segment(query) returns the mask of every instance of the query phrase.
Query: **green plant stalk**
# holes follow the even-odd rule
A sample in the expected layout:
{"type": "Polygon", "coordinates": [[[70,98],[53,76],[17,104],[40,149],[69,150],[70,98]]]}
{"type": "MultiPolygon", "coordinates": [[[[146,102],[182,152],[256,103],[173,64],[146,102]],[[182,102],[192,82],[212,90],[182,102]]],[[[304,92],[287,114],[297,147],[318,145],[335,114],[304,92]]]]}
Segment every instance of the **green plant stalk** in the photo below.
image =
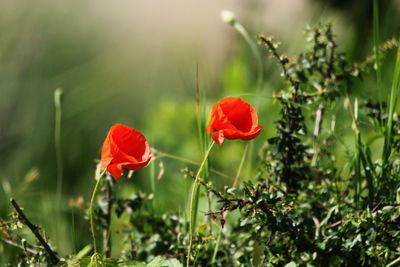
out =
{"type": "MultiPolygon", "coordinates": [[[[249,143],[246,143],[238,169],[233,183],[232,186],[234,188],[236,187],[239,181],[240,174],[244,164],[248,150],[249,146],[249,143]]],[[[219,247],[219,245],[222,233],[222,228],[223,227],[219,228],[218,236],[216,242],[216,244],[214,250],[211,264],[214,264],[219,247]]],[[[226,218],[226,214],[224,214],[224,219],[226,218]]]]}
{"type": "Polygon", "coordinates": [[[76,234],[75,217],[74,209],[75,208],[71,207],[71,224],[72,244],[73,253],[76,254],[76,246],[77,242],[76,238],[76,234]]]}
{"type": "MultiPolygon", "coordinates": [[[[197,63],[196,68],[196,83],[195,94],[196,106],[195,111],[197,127],[197,131],[199,140],[199,144],[201,149],[202,154],[206,153],[206,148],[207,150],[205,139],[206,141],[206,134],[203,128],[202,119],[202,104],[200,91],[199,80],[199,68],[197,63]]],[[[205,180],[207,180],[209,176],[208,167],[208,160],[205,164],[204,172],[204,176],[205,180]]],[[[197,210],[199,198],[200,191],[198,190],[196,191],[195,204],[195,209],[197,210]]],[[[208,207],[210,211],[211,209],[212,202],[211,200],[211,196],[207,195],[208,203],[208,207]]],[[[197,215],[196,213],[195,220],[197,219],[197,215]]],[[[211,226],[211,218],[209,222],[211,226]]],[[[210,226],[210,231],[212,230],[210,226]]]]}
{"type": "Polygon", "coordinates": [[[388,119],[386,127],[383,150],[382,159],[382,168],[381,179],[386,180],[386,174],[387,165],[389,158],[391,154],[392,141],[393,119],[394,113],[396,108],[398,96],[398,92],[400,80],[400,48],[398,48],[392,84],[390,97],[389,102],[388,119]]]}
{"type": "Polygon", "coordinates": [[[379,7],[378,0],[373,0],[373,30],[374,50],[376,68],[377,88],[379,96],[380,101],[381,99],[381,94],[382,96],[381,89],[381,82],[382,78],[381,71],[381,59],[379,51],[380,40],[379,25],[379,7]]]}
{"type": "Polygon", "coordinates": [[[361,136],[359,133],[358,142],[358,155],[360,160],[359,164],[361,163],[363,167],[367,182],[368,191],[369,203],[369,207],[372,208],[374,201],[375,190],[374,186],[374,182],[372,173],[372,169],[369,165],[367,160],[367,156],[364,151],[364,146],[362,142],[361,136]]]}
{"type": "Polygon", "coordinates": [[[87,255],[92,250],[92,246],[93,245],[89,244],[87,245],[78,252],[74,254],[76,255],[71,259],[71,262],[77,261],[81,259],[87,255]]]}
{"type": "Polygon", "coordinates": [[[200,248],[198,246],[196,249],[196,255],[193,261],[193,266],[197,266],[197,260],[198,262],[200,248]]]}
{"type": "Polygon", "coordinates": [[[356,208],[360,203],[360,199],[362,180],[361,182],[362,175],[361,168],[364,167],[364,172],[366,176],[367,183],[369,196],[369,206],[373,205],[375,190],[373,178],[370,166],[367,165],[370,160],[370,158],[367,162],[367,158],[364,152],[364,145],[363,145],[360,131],[358,127],[358,103],[355,99],[354,110],[349,99],[348,91],[346,93],[346,97],[348,100],[348,106],[349,112],[352,118],[352,127],[354,132],[355,138],[355,150],[354,165],[355,177],[354,181],[355,185],[355,191],[354,196],[356,208]]]}
{"type": "Polygon", "coordinates": [[[356,148],[355,163],[354,161],[355,167],[354,165],[355,169],[355,206],[358,207],[359,207],[360,192],[360,188],[361,180],[360,182],[361,177],[361,173],[360,160],[358,148],[356,148]]]}
{"type": "Polygon", "coordinates": [[[95,235],[94,213],[94,205],[96,193],[100,184],[101,180],[105,174],[107,170],[105,169],[100,175],[96,182],[91,198],[90,202],[89,211],[90,225],[93,242],[94,254],[97,254],[97,247],[95,235]]]}
{"type": "MultiPolygon", "coordinates": [[[[63,91],[59,88],[54,91],[55,118],[54,133],[54,142],[56,157],[56,175],[57,179],[56,186],[56,200],[55,202],[57,211],[61,211],[62,190],[63,176],[63,164],[61,148],[61,131],[62,109],[62,103],[61,105],[63,91]]],[[[61,212],[58,212],[56,218],[56,222],[59,226],[61,219],[61,212]]],[[[59,239],[56,239],[58,245],[61,245],[59,239]]]]}
{"type": "Polygon", "coordinates": [[[152,160],[150,163],[150,183],[151,189],[153,196],[153,198],[151,200],[151,206],[152,212],[154,215],[155,204],[154,206],[155,189],[155,160],[152,160]]]}
{"type": "Polygon", "coordinates": [[[400,257],[396,259],[389,263],[386,267],[388,267],[393,266],[399,262],[400,262],[400,257]]]}
{"type": "Polygon", "coordinates": [[[59,208],[60,206],[62,190],[62,184],[63,166],[62,162],[61,143],[61,128],[62,110],[61,101],[62,93],[63,93],[61,89],[56,89],[54,93],[55,115],[55,121],[54,140],[56,156],[57,170],[57,186],[56,188],[57,204],[59,208]]]}
{"type": "Polygon", "coordinates": [[[215,247],[214,250],[211,263],[213,265],[215,262],[219,247],[220,241],[222,234],[222,227],[221,227],[218,233],[218,234],[215,247]]]}
{"type": "Polygon", "coordinates": [[[233,183],[232,186],[234,188],[238,185],[239,181],[240,174],[244,164],[244,162],[246,158],[249,146],[249,143],[246,143],[242,156],[241,160],[240,161],[238,169],[233,183]]]}
{"type": "Polygon", "coordinates": [[[355,152],[353,165],[355,174],[354,185],[355,189],[354,190],[354,199],[356,207],[358,207],[359,203],[359,199],[361,190],[361,166],[360,151],[359,147],[360,141],[360,132],[358,126],[358,104],[356,100],[355,102],[355,106],[353,110],[348,91],[347,93],[346,91],[346,98],[348,103],[347,108],[351,116],[352,120],[352,129],[354,133],[355,141],[355,152]]]}
{"type": "MultiPolygon", "coordinates": [[[[264,71],[263,70],[263,65],[261,59],[261,55],[260,50],[243,25],[241,24],[235,19],[232,24],[232,25],[241,35],[247,43],[249,46],[251,50],[256,61],[257,75],[257,87],[256,96],[260,95],[262,90],[263,80],[264,71]]],[[[253,154],[254,148],[254,143],[251,143],[249,149],[247,164],[248,164],[248,173],[246,174],[250,175],[252,168],[252,159],[251,155],[253,154]]],[[[256,97],[256,99],[255,108],[258,109],[260,105],[260,97],[256,97]]]]}
{"type": "Polygon", "coordinates": [[[358,106],[357,101],[355,101],[355,105],[353,121],[353,125],[355,125],[354,131],[355,135],[355,175],[356,173],[355,182],[355,203],[356,207],[359,207],[360,203],[361,187],[362,182],[361,179],[361,155],[360,157],[361,151],[360,145],[361,143],[361,136],[360,132],[358,128],[358,119],[357,121],[358,113],[358,106]]]}
{"type": "Polygon", "coordinates": [[[260,92],[263,81],[263,65],[261,59],[261,55],[259,50],[256,44],[242,24],[235,20],[233,24],[232,25],[241,35],[245,40],[249,46],[253,54],[256,61],[257,73],[257,84],[258,92],[259,90],[260,92]]]}
{"type": "Polygon", "coordinates": [[[201,107],[201,100],[199,82],[199,72],[198,65],[196,65],[196,95],[195,93],[196,101],[196,111],[195,109],[197,127],[199,142],[203,153],[204,153],[206,148],[205,149],[204,138],[204,134],[201,117],[202,110],[201,107]]]}
{"type": "Polygon", "coordinates": [[[215,143],[216,142],[212,141],[207,150],[205,154],[202,162],[196,174],[191,193],[189,211],[189,242],[187,256],[187,267],[191,266],[190,265],[190,258],[192,247],[193,239],[193,235],[196,225],[197,208],[198,208],[195,204],[196,200],[195,197],[197,197],[197,203],[198,201],[198,188],[200,176],[205,166],[208,159],[210,153],[215,143]]]}
{"type": "MultiPolygon", "coordinates": [[[[111,256],[112,249],[111,230],[112,216],[113,202],[113,187],[111,177],[110,178],[106,177],[105,184],[103,188],[103,194],[104,192],[103,200],[107,202],[107,210],[105,216],[106,226],[103,230],[103,254],[107,258],[111,256]]],[[[154,197],[152,200],[153,201],[154,197]]]]}

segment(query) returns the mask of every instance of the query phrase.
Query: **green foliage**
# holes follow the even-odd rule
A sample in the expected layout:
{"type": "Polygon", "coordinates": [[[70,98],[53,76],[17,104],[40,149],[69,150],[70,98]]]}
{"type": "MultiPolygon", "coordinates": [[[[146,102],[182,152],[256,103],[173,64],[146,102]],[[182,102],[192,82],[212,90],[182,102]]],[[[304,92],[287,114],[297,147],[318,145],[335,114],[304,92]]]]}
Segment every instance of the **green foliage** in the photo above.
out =
{"type": "MultiPolygon", "coordinates": [[[[400,64],[396,64],[391,95],[388,103],[357,94],[353,84],[363,82],[362,78],[370,74],[370,59],[358,64],[352,62],[340,51],[333,34],[331,25],[322,25],[306,30],[307,48],[297,56],[291,57],[279,53],[277,44],[272,38],[259,35],[260,42],[265,46],[281,68],[286,87],[272,95],[280,110],[279,117],[275,124],[276,135],[266,140],[259,152],[257,176],[244,182],[236,188],[224,187],[220,189],[213,183],[211,167],[208,177],[200,177],[199,181],[210,201],[210,206],[214,211],[206,211],[205,221],[198,220],[193,236],[193,248],[190,256],[193,266],[369,266],[395,265],[399,261],[400,227],[400,166],[399,162],[400,144],[400,122],[396,109],[400,64]],[[373,152],[373,144],[383,140],[383,155],[373,152]]],[[[103,260],[100,256],[95,264],[91,257],[85,257],[89,251],[63,257],[60,266],[115,266],[180,267],[186,260],[186,251],[189,241],[188,216],[176,211],[159,214],[154,209],[154,195],[137,191],[127,196],[118,191],[115,181],[109,177],[101,182],[102,191],[98,196],[95,211],[95,219],[98,231],[103,233],[103,260]]],[[[45,250],[32,239],[27,241],[21,237],[27,235],[18,215],[12,213],[6,221],[0,221],[1,238],[16,248],[17,262],[24,266],[31,264],[48,264],[49,260],[45,250]]],[[[163,107],[163,118],[171,117],[176,110],[167,105],[163,107]]],[[[193,180],[195,171],[187,168],[183,170],[185,178],[193,180]]],[[[160,129],[171,131],[172,125],[162,120],[160,129]]],[[[184,129],[179,129],[177,143],[185,139],[184,129]]],[[[154,139],[163,138],[160,133],[155,133],[154,139]]],[[[231,76],[235,70],[229,70],[231,76]]]]}
{"type": "MultiPolygon", "coordinates": [[[[180,267],[184,266],[175,259],[166,259],[162,257],[159,256],[155,258],[152,261],[147,264],[145,262],[131,261],[125,261],[113,258],[109,258],[102,260],[102,263],[101,263],[103,267],[180,267]]],[[[80,260],[79,263],[81,267],[92,267],[91,264],[91,258],[88,257],[80,260]]]]}

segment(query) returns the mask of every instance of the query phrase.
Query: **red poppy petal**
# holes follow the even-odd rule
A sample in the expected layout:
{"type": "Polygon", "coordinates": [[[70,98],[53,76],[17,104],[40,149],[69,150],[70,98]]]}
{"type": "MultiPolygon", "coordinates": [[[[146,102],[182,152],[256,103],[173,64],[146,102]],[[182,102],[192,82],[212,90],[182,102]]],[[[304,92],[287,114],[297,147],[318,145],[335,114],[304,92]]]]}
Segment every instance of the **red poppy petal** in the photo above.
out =
{"type": "Polygon", "coordinates": [[[116,179],[120,178],[123,174],[122,164],[109,164],[107,168],[108,172],[110,173],[112,177],[116,179]]]}
{"type": "Polygon", "coordinates": [[[130,170],[134,170],[132,171],[138,170],[148,165],[151,160],[151,158],[149,158],[145,161],[137,164],[131,164],[124,166],[126,168],[130,170]]]}
{"type": "Polygon", "coordinates": [[[255,130],[249,133],[241,138],[243,140],[251,140],[257,137],[260,133],[263,127],[261,126],[257,126],[255,130]]]}
{"type": "Polygon", "coordinates": [[[228,101],[224,101],[220,106],[226,117],[233,126],[237,129],[244,132],[250,131],[253,125],[253,121],[252,114],[254,110],[248,103],[239,98],[229,98],[228,101]]]}
{"type": "Polygon", "coordinates": [[[209,134],[213,133],[215,131],[214,128],[214,124],[216,120],[217,106],[217,104],[214,104],[212,108],[211,114],[210,117],[210,121],[208,126],[206,132],[209,134]]]}
{"type": "Polygon", "coordinates": [[[224,131],[221,130],[216,132],[212,135],[213,140],[219,145],[221,145],[223,142],[225,137],[224,136],[224,131]]]}
{"type": "Polygon", "coordinates": [[[256,110],[251,106],[250,105],[250,109],[252,124],[252,128],[253,130],[258,127],[259,127],[258,124],[258,118],[256,110]]]}
{"type": "Polygon", "coordinates": [[[258,119],[256,110],[249,104],[240,98],[229,97],[221,100],[213,106],[210,117],[210,122],[207,129],[207,133],[212,133],[212,137],[217,144],[222,144],[223,140],[226,138],[231,140],[236,139],[250,140],[256,137],[261,131],[262,127],[258,125],[258,119]]]}
{"type": "Polygon", "coordinates": [[[238,129],[234,126],[226,115],[221,106],[219,105],[216,110],[216,118],[214,123],[214,127],[216,130],[231,129],[236,130],[238,129]]]}
{"type": "Polygon", "coordinates": [[[107,168],[107,166],[111,163],[112,159],[111,145],[110,142],[110,132],[109,132],[103,144],[101,154],[101,167],[103,170],[107,168]]]}
{"type": "Polygon", "coordinates": [[[111,138],[115,143],[118,148],[126,154],[130,155],[134,157],[138,160],[141,160],[142,156],[150,154],[150,148],[148,143],[144,136],[138,131],[134,129],[124,125],[120,124],[115,124],[112,133],[111,138]]]}
{"type": "Polygon", "coordinates": [[[133,128],[120,124],[116,124],[111,127],[102,147],[101,160],[101,165],[102,169],[107,169],[114,178],[120,178],[123,174],[123,168],[127,168],[137,170],[146,166],[151,159],[151,153],[149,144],[143,135],[133,128]]]}

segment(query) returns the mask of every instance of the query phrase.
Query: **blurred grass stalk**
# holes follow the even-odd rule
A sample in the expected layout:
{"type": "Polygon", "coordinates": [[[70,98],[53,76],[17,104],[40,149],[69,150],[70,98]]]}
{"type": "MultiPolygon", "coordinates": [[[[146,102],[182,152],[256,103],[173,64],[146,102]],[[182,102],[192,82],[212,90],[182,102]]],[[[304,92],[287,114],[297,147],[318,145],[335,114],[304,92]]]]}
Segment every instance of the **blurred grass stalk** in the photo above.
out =
{"type": "MultiPolygon", "coordinates": [[[[389,100],[388,98],[389,105],[387,110],[388,118],[386,126],[384,130],[384,142],[381,160],[382,160],[382,168],[379,183],[385,183],[387,179],[387,174],[388,162],[391,155],[392,148],[392,144],[393,118],[395,111],[397,103],[400,78],[400,48],[398,48],[391,89],[389,100]]],[[[379,9],[378,0],[373,0],[373,22],[374,44],[375,60],[375,64],[377,75],[377,89],[380,95],[382,90],[381,85],[381,66],[379,50],[380,41],[379,30],[379,9]]],[[[380,106],[381,110],[383,110],[382,105],[380,106]]]]}
{"type": "Polygon", "coordinates": [[[57,186],[56,190],[57,198],[57,203],[58,207],[60,205],[62,190],[62,186],[63,166],[62,162],[61,143],[61,127],[62,111],[61,100],[63,92],[62,89],[59,88],[54,91],[55,114],[55,125],[54,136],[56,156],[57,168],[57,186]]]}
{"type": "Polygon", "coordinates": [[[374,48],[375,62],[375,66],[377,78],[377,88],[380,102],[382,101],[381,94],[382,96],[381,89],[381,81],[382,77],[381,72],[381,63],[379,45],[380,47],[380,42],[379,21],[379,11],[378,0],[374,0],[373,3],[373,32],[374,48]]]}
{"type": "MultiPolygon", "coordinates": [[[[232,185],[232,188],[236,188],[236,187],[238,183],[242,168],[243,168],[244,162],[246,158],[249,145],[249,143],[247,143],[245,147],[245,149],[242,155],[242,156],[236,175],[234,181],[232,185]]],[[[211,264],[213,265],[215,262],[218,251],[221,238],[223,229],[222,226],[219,229],[215,247],[214,250],[212,259],[211,264]]],[[[224,213],[226,214],[223,214],[223,218],[225,219],[228,213],[224,213]]]]}
{"type": "MultiPolygon", "coordinates": [[[[347,92],[347,96],[350,112],[352,116],[352,126],[355,137],[355,152],[353,166],[355,174],[355,206],[360,207],[360,197],[362,189],[362,171],[364,171],[368,189],[368,206],[372,208],[374,203],[375,189],[373,176],[369,164],[371,161],[370,155],[366,152],[364,143],[363,143],[360,130],[358,126],[358,102],[356,97],[353,109],[347,92]]],[[[380,44],[379,23],[379,11],[378,0],[373,0],[373,37],[375,61],[374,67],[376,71],[377,87],[380,108],[382,111],[381,74],[381,66],[379,48],[380,44]]],[[[384,165],[382,169],[385,169],[384,165]]]]}
{"type": "MultiPolygon", "coordinates": [[[[380,110],[383,110],[382,101],[383,101],[382,96],[381,72],[380,54],[379,49],[380,43],[379,22],[379,7],[378,0],[373,0],[373,36],[374,46],[375,64],[377,84],[377,89],[378,93],[380,110]]],[[[381,180],[380,178],[377,182],[378,186],[383,181],[379,181],[381,180]]],[[[382,174],[384,172],[383,171],[384,167],[382,170],[382,174]]]]}
{"type": "MultiPolygon", "coordinates": [[[[206,143],[207,137],[205,131],[205,127],[203,127],[202,119],[203,111],[200,91],[199,80],[199,68],[197,63],[196,68],[196,80],[195,97],[196,103],[195,112],[197,128],[197,132],[202,156],[206,154],[208,144],[206,143]]],[[[193,216],[194,224],[194,228],[197,220],[197,216],[200,194],[200,187],[196,187],[195,197],[194,202],[194,212],[193,216]]],[[[208,180],[208,159],[206,159],[203,172],[205,180],[208,180]]],[[[208,204],[209,210],[211,207],[211,200],[208,194],[208,204]]],[[[188,215],[191,216],[193,215],[188,215]]]]}
{"type": "Polygon", "coordinates": [[[392,137],[393,125],[393,119],[395,111],[397,105],[399,85],[400,81],[400,48],[398,48],[397,53],[396,61],[394,69],[393,80],[390,95],[389,101],[389,106],[387,111],[388,117],[387,123],[384,134],[384,143],[382,157],[382,171],[381,176],[382,182],[385,182],[387,174],[386,170],[389,159],[391,155],[393,139],[392,137]]]}
{"type": "MultiPolygon", "coordinates": [[[[62,108],[62,96],[63,92],[61,88],[57,88],[54,92],[55,116],[54,137],[54,141],[56,156],[56,170],[57,174],[56,195],[56,213],[57,211],[56,219],[57,225],[60,225],[62,215],[61,212],[62,191],[63,175],[63,164],[61,146],[61,130],[62,108]]],[[[60,239],[56,237],[57,246],[61,245],[60,239]]]]}
{"type": "Polygon", "coordinates": [[[242,24],[239,23],[236,18],[233,12],[227,10],[223,10],[221,13],[221,19],[226,23],[231,26],[242,36],[249,46],[253,54],[256,61],[257,73],[257,90],[260,91],[262,86],[263,80],[263,65],[261,59],[261,55],[257,45],[256,44],[242,24]]]}
{"type": "MultiPolygon", "coordinates": [[[[259,97],[261,93],[263,84],[263,79],[264,73],[261,54],[255,41],[251,37],[246,29],[242,24],[238,22],[233,12],[224,9],[221,13],[221,17],[222,21],[233,27],[244,39],[250,48],[256,61],[257,75],[257,81],[256,98],[255,105],[256,111],[260,106],[260,101],[261,97],[259,97]]],[[[254,142],[251,142],[247,154],[247,144],[244,150],[243,155],[244,159],[247,155],[247,176],[249,177],[251,173],[252,169],[252,157],[254,149],[254,142]]]]}
{"type": "Polygon", "coordinates": [[[94,205],[96,194],[98,190],[100,183],[102,179],[105,175],[107,171],[107,169],[106,169],[101,172],[101,173],[95,184],[95,186],[92,193],[90,201],[89,212],[90,226],[92,237],[93,242],[93,246],[94,254],[92,255],[92,259],[94,259],[99,255],[98,252],[97,247],[95,230],[94,213],[94,205]]]}
{"type": "MultiPolygon", "coordinates": [[[[388,162],[391,156],[393,139],[392,137],[393,127],[393,119],[395,111],[397,105],[399,85],[400,81],[400,47],[397,51],[396,61],[394,69],[393,79],[391,88],[390,97],[387,101],[389,105],[387,109],[388,118],[384,132],[384,142],[381,159],[382,163],[382,168],[379,183],[385,183],[387,179],[387,174],[388,162]]],[[[381,57],[379,51],[380,42],[379,23],[379,0],[373,0],[373,32],[374,46],[375,64],[377,84],[377,89],[379,96],[380,101],[379,101],[381,110],[383,110],[382,103],[381,95],[382,90],[381,57]]]]}
{"type": "MultiPolygon", "coordinates": [[[[394,114],[397,104],[398,96],[398,92],[400,81],[400,48],[398,48],[393,78],[390,97],[389,102],[390,103],[388,112],[389,116],[387,124],[387,134],[386,132],[387,138],[386,137],[387,142],[385,147],[386,151],[390,151],[391,147],[392,140],[393,118],[394,114]]],[[[386,154],[388,156],[389,156],[387,152],[386,154]]]]}
{"type": "Polygon", "coordinates": [[[150,169],[149,168],[150,181],[151,191],[153,195],[151,201],[151,209],[153,215],[155,211],[155,191],[156,190],[155,185],[155,163],[156,165],[155,159],[152,159],[149,165],[150,169]]]}
{"type": "Polygon", "coordinates": [[[211,151],[215,143],[216,142],[212,141],[209,146],[205,154],[202,162],[196,174],[193,185],[190,199],[189,208],[189,243],[187,253],[187,265],[185,266],[189,267],[190,266],[190,262],[192,247],[193,239],[193,235],[195,232],[197,213],[196,199],[198,200],[199,195],[197,194],[199,189],[199,181],[201,178],[200,176],[203,172],[207,161],[211,151]]]}
{"type": "MultiPolygon", "coordinates": [[[[202,105],[200,89],[199,82],[199,68],[197,63],[196,68],[196,76],[195,101],[196,105],[195,110],[196,120],[198,135],[199,143],[201,150],[201,154],[204,155],[204,159],[200,166],[197,174],[193,184],[192,192],[189,204],[189,242],[187,260],[187,266],[189,266],[192,246],[193,235],[195,231],[197,221],[197,217],[200,195],[201,188],[198,184],[198,180],[202,174],[205,181],[208,181],[209,174],[209,170],[208,157],[211,150],[214,144],[214,141],[209,145],[207,141],[207,134],[204,127],[202,118],[203,118],[204,109],[202,105]]],[[[211,195],[207,194],[208,205],[208,209],[211,210],[212,202],[211,195]]],[[[211,224],[211,220],[209,217],[210,232],[212,231],[211,224]]]]}

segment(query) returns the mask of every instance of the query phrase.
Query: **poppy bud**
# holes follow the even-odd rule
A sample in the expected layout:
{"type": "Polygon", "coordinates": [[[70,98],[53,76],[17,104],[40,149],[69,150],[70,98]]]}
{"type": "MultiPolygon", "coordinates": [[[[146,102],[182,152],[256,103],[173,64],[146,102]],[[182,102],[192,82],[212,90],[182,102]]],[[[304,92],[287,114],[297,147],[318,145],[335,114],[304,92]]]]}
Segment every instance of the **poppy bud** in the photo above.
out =
{"type": "Polygon", "coordinates": [[[230,25],[235,25],[233,24],[237,21],[236,20],[234,13],[228,10],[223,10],[220,15],[221,15],[221,17],[222,21],[230,25]]]}

